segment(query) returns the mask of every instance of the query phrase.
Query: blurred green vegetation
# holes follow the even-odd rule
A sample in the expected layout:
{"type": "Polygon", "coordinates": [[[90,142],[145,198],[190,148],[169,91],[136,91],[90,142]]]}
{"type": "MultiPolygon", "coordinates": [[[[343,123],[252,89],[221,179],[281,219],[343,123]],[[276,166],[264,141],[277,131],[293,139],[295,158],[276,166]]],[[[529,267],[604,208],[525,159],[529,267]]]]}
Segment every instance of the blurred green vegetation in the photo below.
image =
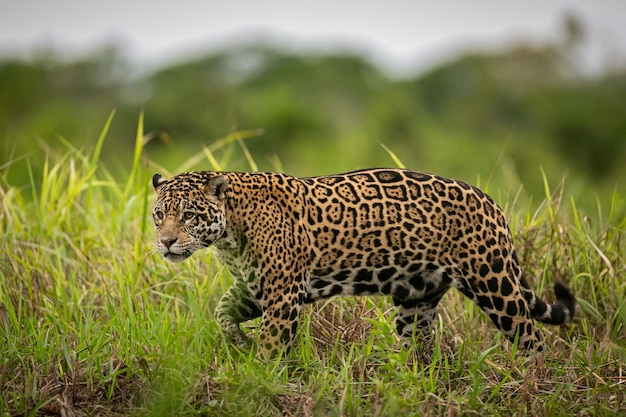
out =
{"type": "MultiPolygon", "coordinates": [[[[139,75],[116,48],[106,48],[78,61],[66,61],[53,52],[41,53],[28,60],[6,60],[0,63],[0,166],[4,167],[10,183],[20,186],[28,185],[30,176],[38,178],[47,154],[66,148],[65,141],[81,149],[93,146],[111,110],[117,110],[100,158],[114,174],[127,172],[132,159],[138,114],[145,111],[146,149],[151,161],[171,171],[209,144],[236,131],[262,129],[263,133],[244,141],[261,170],[281,170],[300,176],[334,173],[366,167],[395,165],[381,143],[393,151],[408,167],[463,179],[487,188],[497,187],[511,197],[518,194],[536,201],[543,197],[542,169],[554,184],[563,180],[583,205],[593,206],[597,195],[608,195],[626,179],[626,69],[613,69],[591,77],[580,74],[572,58],[576,52],[576,38],[543,45],[518,45],[497,53],[472,53],[410,78],[393,79],[358,55],[298,54],[260,46],[239,47],[139,75]]],[[[249,169],[242,154],[226,147],[218,158],[230,158],[228,166],[249,169]]],[[[208,164],[199,163],[194,169],[208,168],[208,164]]]]}

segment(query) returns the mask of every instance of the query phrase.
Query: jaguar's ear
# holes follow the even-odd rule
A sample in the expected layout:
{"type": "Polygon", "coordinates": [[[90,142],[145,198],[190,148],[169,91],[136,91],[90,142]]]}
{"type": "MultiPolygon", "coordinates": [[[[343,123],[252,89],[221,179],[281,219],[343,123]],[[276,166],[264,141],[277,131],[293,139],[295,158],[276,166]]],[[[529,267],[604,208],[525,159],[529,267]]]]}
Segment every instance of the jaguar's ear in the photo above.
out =
{"type": "Polygon", "coordinates": [[[203,190],[209,197],[216,197],[220,200],[225,200],[225,194],[228,184],[227,180],[225,176],[219,175],[208,180],[203,190]]]}
{"type": "Polygon", "coordinates": [[[153,189],[156,191],[154,192],[158,192],[159,189],[167,180],[157,173],[152,177],[152,181],[153,189]]]}

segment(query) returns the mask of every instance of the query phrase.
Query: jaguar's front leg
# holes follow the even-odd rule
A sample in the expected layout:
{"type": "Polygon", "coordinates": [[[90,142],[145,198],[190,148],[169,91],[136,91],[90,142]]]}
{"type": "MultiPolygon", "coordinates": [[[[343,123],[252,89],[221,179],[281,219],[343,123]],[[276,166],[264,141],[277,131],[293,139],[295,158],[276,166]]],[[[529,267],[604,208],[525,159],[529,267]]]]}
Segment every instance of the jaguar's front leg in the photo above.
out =
{"type": "Polygon", "coordinates": [[[290,348],[298,327],[298,316],[304,302],[304,288],[303,281],[297,279],[290,282],[286,282],[271,288],[266,289],[263,296],[262,305],[263,310],[261,327],[259,337],[259,347],[258,352],[260,357],[265,360],[273,359],[282,353],[286,353],[290,348]]]}
{"type": "Polygon", "coordinates": [[[215,310],[215,318],[220,327],[236,346],[241,347],[248,347],[250,344],[250,340],[240,328],[240,323],[256,318],[261,316],[261,310],[257,300],[250,294],[246,285],[237,279],[234,284],[224,294],[220,300],[215,310]]]}

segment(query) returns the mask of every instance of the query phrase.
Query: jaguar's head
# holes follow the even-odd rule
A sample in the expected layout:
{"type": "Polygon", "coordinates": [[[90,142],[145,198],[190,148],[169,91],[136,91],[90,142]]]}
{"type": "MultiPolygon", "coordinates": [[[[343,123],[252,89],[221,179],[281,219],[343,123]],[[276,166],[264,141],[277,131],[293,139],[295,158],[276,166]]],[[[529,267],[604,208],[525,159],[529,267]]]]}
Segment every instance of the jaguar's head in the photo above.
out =
{"type": "Polygon", "coordinates": [[[156,245],[157,250],[167,259],[173,262],[179,262],[189,257],[197,250],[208,247],[222,237],[226,226],[225,221],[224,207],[226,189],[228,185],[226,178],[220,174],[211,175],[207,173],[191,172],[176,176],[168,180],[157,174],[153,175],[152,182],[153,186],[158,195],[153,212],[153,218],[158,234],[156,245]]]}

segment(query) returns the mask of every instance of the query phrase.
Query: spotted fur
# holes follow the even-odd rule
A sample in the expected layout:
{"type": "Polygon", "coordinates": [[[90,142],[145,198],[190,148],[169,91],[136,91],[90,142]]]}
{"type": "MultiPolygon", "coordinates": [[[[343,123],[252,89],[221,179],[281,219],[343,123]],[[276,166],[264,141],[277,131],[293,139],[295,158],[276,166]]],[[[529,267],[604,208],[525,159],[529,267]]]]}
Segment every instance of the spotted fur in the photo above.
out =
{"type": "Polygon", "coordinates": [[[554,287],[557,301],[549,305],[535,295],[524,278],[503,212],[490,197],[477,188],[460,181],[409,170],[371,169],[339,175],[308,178],[298,178],[276,173],[188,172],[167,180],[157,174],[152,179],[158,196],[153,213],[158,235],[156,247],[169,261],[182,261],[198,249],[214,246],[236,281],[223,296],[215,312],[216,318],[223,330],[238,344],[246,344],[247,338],[239,324],[262,315],[258,349],[263,357],[273,357],[289,347],[297,328],[299,312],[303,304],[337,295],[390,295],[398,312],[395,318],[397,333],[403,338],[426,332],[433,322],[439,301],[450,288],[456,288],[476,303],[511,342],[517,335],[520,348],[542,349],[542,336],[532,319],[556,325],[568,322],[575,315],[576,299],[564,284],[557,282],[554,287]]]}

